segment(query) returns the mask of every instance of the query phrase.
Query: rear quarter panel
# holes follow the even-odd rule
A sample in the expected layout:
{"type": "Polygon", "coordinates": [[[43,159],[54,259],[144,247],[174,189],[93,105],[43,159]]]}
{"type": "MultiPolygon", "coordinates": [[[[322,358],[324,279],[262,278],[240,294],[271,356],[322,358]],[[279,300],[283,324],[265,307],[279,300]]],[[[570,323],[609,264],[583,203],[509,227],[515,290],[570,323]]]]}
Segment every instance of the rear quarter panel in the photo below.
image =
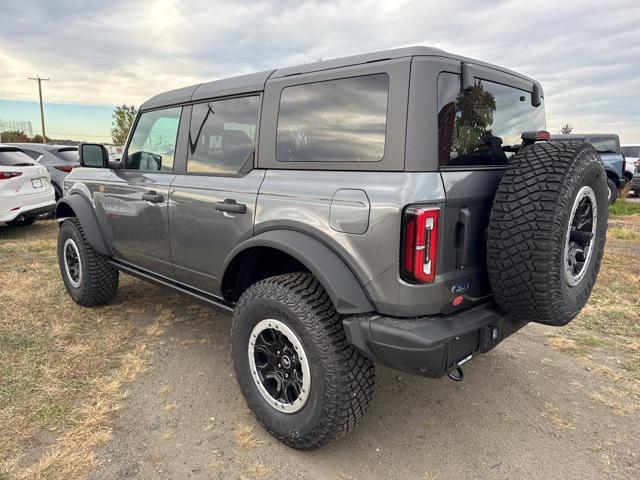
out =
{"type": "Polygon", "coordinates": [[[418,289],[423,293],[411,301],[418,303],[424,308],[428,286],[410,286],[399,279],[399,259],[402,209],[405,205],[418,202],[443,205],[445,199],[441,176],[436,172],[409,173],[399,172],[348,172],[293,170],[268,170],[258,196],[254,231],[256,235],[262,232],[275,229],[287,229],[302,232],[323,242],[341,257],[365,288],[369,297],[381,313],[402,314],[399,304],[402,287],[412,290],[418,289]],[[330,220],[331,204],[336,191],[342,189],[364,190],[370,205],[368,226],[365,232],[360,234],[340,232],[331,227],[330,220]]]}

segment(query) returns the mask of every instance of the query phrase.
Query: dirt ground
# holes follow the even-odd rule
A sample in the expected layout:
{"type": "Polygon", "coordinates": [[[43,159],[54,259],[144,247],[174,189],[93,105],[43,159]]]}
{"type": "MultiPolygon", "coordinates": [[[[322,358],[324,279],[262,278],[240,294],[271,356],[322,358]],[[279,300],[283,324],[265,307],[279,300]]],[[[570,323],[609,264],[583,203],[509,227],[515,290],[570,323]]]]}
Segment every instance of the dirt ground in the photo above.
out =
{"type": "Polygon", "coordinates": [[[0,231],[0,255],[9,259],[1,274],[3,289],[11,290],[21,276],[37,275],[46,295],[54,298],[58,313],[75,329],[30,336],[10,319],[29,321],[30,309],[0,308],[0,371],[0,399],[0,478],[170,479],[417,479],[565,479],[640,478],[640,243],[634,237],[640,218],[636,216],[621,219],[619,238],[610,238],[598,285],[586,310],[568,327],[560,330],[532,323],[488,353],[466,364],[464,382],[422,379],[378,367],[376,393],[371,410],[357,430],[327,448],[314,452],[296,452],[276,442],[258,426],[244,402],[232,372],[229,347],[230,318],[163,289],[124,276],[114,304],[97,310],[84,310],[71,303],[62,292],[55,264],[55,224],[43,221],[29,241],[29,254],[16,250],[18,232],[0,231]],[[62,380],[59,392],[46,391],[54,399],[75,399],[58,419],[31,420],[30,409],[35,409],[22,394],[21,377],[10,363],[23,355],[23,337],[34,339],[28,349],[43,342],[50,366],[67,360],[64,348],[84,347],[77,358],[113,358],[113,362],[95,362],[81,374],[46,370],[42,379],[34,379],[27,392],[41,391],[54,378],[73,378],[70,388],[62,380]],[[95,385],[117,383],[111,390],[94,392],[95,385]],[[92,410],[107,411],[92,423],[92,410]],[[57,338],[55,351],[50,347],[51,337],[57,338]]]}

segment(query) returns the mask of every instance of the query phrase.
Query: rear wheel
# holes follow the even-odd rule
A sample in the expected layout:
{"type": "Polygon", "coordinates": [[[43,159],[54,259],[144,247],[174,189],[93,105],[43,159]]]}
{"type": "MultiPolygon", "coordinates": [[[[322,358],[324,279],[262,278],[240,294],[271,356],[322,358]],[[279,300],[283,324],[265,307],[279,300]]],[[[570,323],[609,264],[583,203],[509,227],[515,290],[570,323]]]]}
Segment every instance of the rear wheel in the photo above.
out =
{"type": "Polygon", "coordinates": [[[341,320],[327,294],[317,280],[309,273],[295,273],[268,278],[249,287],[240,298],[234,313],[232,331],[232,356],[237,379],[248,404],[258,420],[275,438],[296,449],[312,450],[323,446],[353,429],[366,412],[373,394],[374,370],[371,361],[362,356],[347,343],[341,320]]]}
{"type": "Polygon", "coordinates": [[[496,300],[513,318],[553,325],[565,325],[575,317],[586,303],[597,277],[605,245],[608,212],[607,203],[607,178],[597,153],[591,146],[575,142],[543,142],[526,147],[511,159],[511,167],[502,178],[492,208],[487,237],[487,264],[490,282],[496,300]]]}
{"type": "Polygon", "coordinates": [[[616,182],[610,178],[607,178],[607,200],[609,205],[613,204],[615,202],[618,197],[618,190],[616,182]]]}
{"type": "Polygon", "coordinates": [[[109,263],[107,257],[97,252],[86,240],[80,223],[76,217],[63,220],[58,236],[58,262],[63,281],[67,291],[74,301],[80,305],[87,307],[102,305],[112,300],[115,295],[118,285],[119,275],[118,270],[109,263]]]}
{"type": "Polygon", "coordinates": [[[37,217],[33,216],[20,215],[15,219],[11,221],[7,222],[8,225],[17,227],[28,226],[34,223],[37,217]]]}

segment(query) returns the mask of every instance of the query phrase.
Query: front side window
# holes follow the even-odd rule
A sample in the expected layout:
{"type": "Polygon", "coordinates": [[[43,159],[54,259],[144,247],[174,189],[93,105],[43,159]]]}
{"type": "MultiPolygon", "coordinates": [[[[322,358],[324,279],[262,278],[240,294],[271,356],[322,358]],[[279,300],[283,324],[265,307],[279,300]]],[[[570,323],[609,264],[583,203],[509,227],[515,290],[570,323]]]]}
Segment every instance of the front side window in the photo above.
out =
{"type": "Polygon", "coordinates": [[[600,153],[617,153],[618,148],[616,140],[613,138],[599,138],[595,137],[590,139],[589,143],[600,153]]]}
{"type": "Polygon", "coordinates": [[[145,171],[169,171],[173,169],[177,136],[181,111],[181,106],[146,112],[141,114],[136,125],[127,153],[126,162],[126,168],[145,171]]]}
{"type": "Polygon", "coordinates": [[[484,80],[476,79],[473,89],[462,91],[460,87],[460,75],[451,73],[441,73],[438,78],[438,145],[440,166],[460,167],[465,166],[486,166],[507,165],[509,158],[521,143],[521,134],[526,131],[545,130],[544,106],[535,107],[531,105],[531,93],[512,87],[484,80]]]}
{"type": "Polygon", "coordinates": [[[187,164],[187,172],[194,172],[225,175],[233,175],[239,172],[253,160],[260,96],[246,97],[215,101],[193,105],[189,138],[189,154],[187,164]]]}
{"type": "Polygon", "coordinates": [[[389,78],[387,74],[375,74],[292,86],[284,88],[281,95],[278,119],[276,157],[279,162],[371,162],[380,161],[384,156],[389,78]]]}

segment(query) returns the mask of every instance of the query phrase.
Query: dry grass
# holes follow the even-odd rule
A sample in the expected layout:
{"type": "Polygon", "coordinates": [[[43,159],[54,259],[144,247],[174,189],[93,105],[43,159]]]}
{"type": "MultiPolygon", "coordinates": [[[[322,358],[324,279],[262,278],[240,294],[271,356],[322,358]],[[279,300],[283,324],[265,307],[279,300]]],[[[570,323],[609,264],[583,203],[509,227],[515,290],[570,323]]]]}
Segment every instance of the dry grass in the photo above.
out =
{"type": "MultiPolygon", "coordinates": [[[[623,243],[631,247],[621,251],[611,245],[606,249],[598,279],[587,305],[576,319],[567,327],[555,331],[547,337],[548,344],[573,356],[580,364],[609,379],[610,388],[593,391],[590,395],[591,400],[609,407],[617,415],[624,416],[631,410],[636,410],[640,404],[640,254],[640,238],[633,237],[623,243]]],[[[640,232],[640,217],[636,216],[611,217],[608,237],[621,237],[615,232],[625,231],[640,232]]]]}
{"type": "Polygon", "coordinates": [[[249,449],[257,448],[264,443],[256,436],[254,426],[242,425],[235,431],[236,443],[241,447],[249,449]]]}
{"type": "Polygon", "coordinates": [[[74,304],[65,292],[59,277],[56,256],[57,224],[48,220],[21,229],[0,227],[0,256],[4,262],[0,277],[4,298],[0,305],[0,479],[72,479],[84,477],[96,464],[95,449],[111,437],[110,420],[126,395],[125,386],[147,368],[149,354],[146,344],[156,338],[172,318],[171,308],[161,310],[156,306],[176,303],[177,297],[128,277],[121,276],[121,287],[115,301],[110,305],[94,309],[84,309],[74,304]]]}
{"type": "Polygon", "coordinates": [[[558,408],[550,403],[546,403],[544,409],[541,413],[542,416],[548,420],[555,429],[561,431],[570,429],[574,427],[574,423],[569,419],[563,416],[558,408]]]}

